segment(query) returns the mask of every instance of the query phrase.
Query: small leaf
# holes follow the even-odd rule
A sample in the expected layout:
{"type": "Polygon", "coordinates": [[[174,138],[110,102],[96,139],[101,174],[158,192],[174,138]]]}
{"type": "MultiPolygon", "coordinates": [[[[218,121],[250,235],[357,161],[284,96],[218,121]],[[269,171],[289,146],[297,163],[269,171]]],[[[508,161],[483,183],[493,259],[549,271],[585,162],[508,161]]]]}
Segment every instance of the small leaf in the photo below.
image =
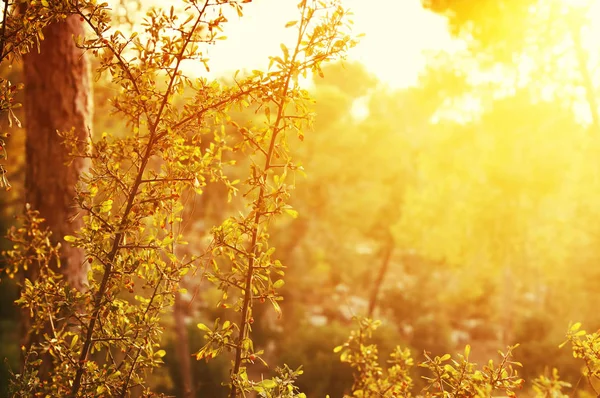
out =
{"type": "Polygon", "coordinates": [[[282,43],[281,42],[280,47],[284,55],[284,60],[288,60],[289,58],[289,51],[287,47],[282,43]]]}
{"type": "Polygon", "coordinates": [[[297,24],[298,21],[290,21],[285,24],[285,28],[288,28],[293,26],[297,24]]]}
{"type": "Polygon", "coordinates": [[[202,323],[198,323],[197,326],[199,329],[207,332],[211,332],[211,329],[209,327],[202,323]]]}
{"type": "Polygon", "coordinates": [[[341,344],[340,346],[336,346],[333,351],[335,353],[336,353],[340,352],[343,348],[343,347],[341,344]]]}
{"type": "Polygon", "coordinates": [[[76,241],[76,237],[71,235],[67,235],[63,237],[66,242],[74,242],[76,241]]]}
{"type": "Polygon", "coordinates": [[[77,342],[78,340],[78,336],[79,335],[75,334],[72,339],[70,346],[71,349],[73,349],[73,348],[77,342]]]}
{"type": "Polygon", "coordinates": [[[113,201],[112,199],[105,200],[107,201],[102,202],[100,209],[100,213],[106,213],[110,211],[112,209],[113,201]]]}
{"type": "Polygon", "coordinates": [[[282,312],[281,308],[277,302],[275,300],[271,299],[272,304],[277,314],[278,319],[281,318],[282,314],[282,312]]]}
{"type": "Polygon", "coordinates": [[[284,286],[285,282],[283,279],[281,279],[277,280],[277,281],[273,283],[273,287],[276,288],[280,288],[284,286]]]}
{"type": "Polygon", "coordinates": [[[156,351],[154,355],[161,358],[165,356],[166,355],[166,351],[162,349],[160,350],[156,351]]]}
{"type": "Polygon", "coordinates": [[[298,211],[295,210],[291,208],[286,208],[283,210],[293,218],[297,218],[299,214],[298,211]]]}
{"type": "Polygon", "coordinates": [[[578,331],[582,324],[580,323],[582,322],[578,322],[574,324],[570,327],[570,331],[573,332],[578,331]]]}
{"type": "Polygon", "coordinates": [[[260,384],[263,388],[270,389],[277,387],[277,383],[274,381],[270,379],[265,379],[267,380],[263,380],[260,384]]]}

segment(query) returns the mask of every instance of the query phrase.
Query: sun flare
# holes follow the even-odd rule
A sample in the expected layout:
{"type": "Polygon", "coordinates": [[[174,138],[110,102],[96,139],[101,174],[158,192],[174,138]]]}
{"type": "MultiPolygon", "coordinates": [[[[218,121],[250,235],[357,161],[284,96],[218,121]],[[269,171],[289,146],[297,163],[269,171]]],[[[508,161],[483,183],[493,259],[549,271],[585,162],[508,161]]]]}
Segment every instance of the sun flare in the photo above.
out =
{"type": "MultiPolygon", "coordinates": [[[[344,5],[353,11],[354,31],[365,35],[360,41],[359,45],[350,52],[349,59],[360,61],[381,80],[395,87],[402,87],[414,84],[425,63],[424,51],[451,47],[456,45],[447,32],[447,24],[444,18],[423,9],[419,1],[381,0],[374,8],[372,3],[359,0],[343,0],[344,5]]],[[[294,36],[293,30],[285,29],[283,21],[297,19],[296,1],[265,0],[246,5],[243,18],[232,18],[226,29],[228,39],[211,50],[210,55],[212,67],[216,71],[231,71],[242,68],[251,69],[268,65],[268,56],[279,53],[279,43],[292,41],[294,36]],[[266,19],[265,15],[278,16],[266,19]]]]}

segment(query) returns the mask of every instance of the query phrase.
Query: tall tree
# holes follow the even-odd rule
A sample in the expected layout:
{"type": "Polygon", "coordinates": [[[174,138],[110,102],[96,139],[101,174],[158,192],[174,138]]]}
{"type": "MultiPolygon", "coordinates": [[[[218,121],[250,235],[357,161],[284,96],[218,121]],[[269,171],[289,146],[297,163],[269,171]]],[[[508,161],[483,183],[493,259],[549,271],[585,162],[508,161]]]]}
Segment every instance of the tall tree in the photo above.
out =
{"type": "Polygon", "coordinates": [[[83,25],[78,16],[70,16],[63,21],[54,23],[46,27],[43,31],[44,40],[40,42],[39,51],[32,51],[24,56],[25,94],[25,111],[27,135],[26,148],[26,201],[45,218],[55,240],[63,245],[61,257],[62,271],[71,286],[81,290],[86,284],[86,270],[83,251],[72,247],[61,239],[66,235],[70,235],[81,226],[81,219],[76,217],[77,210],[74,205],[75,187],[80,175],[88,166],[88,162],[82,158],[71,159],[68,150],[63,144],[58,132],[75,129],[80,145],[86,145],[91,129],[91,114],[92,102],[89,63],[84,53],[74,45],[73,36],[83,35],[83,25]]]}

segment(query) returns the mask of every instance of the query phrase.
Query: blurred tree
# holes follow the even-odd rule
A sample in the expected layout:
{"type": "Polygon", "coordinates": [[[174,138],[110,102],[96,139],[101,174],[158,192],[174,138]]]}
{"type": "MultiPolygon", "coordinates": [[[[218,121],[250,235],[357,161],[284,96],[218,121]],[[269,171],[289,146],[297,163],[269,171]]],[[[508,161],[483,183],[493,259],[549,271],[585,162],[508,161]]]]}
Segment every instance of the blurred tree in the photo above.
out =
{"type": "Polygon", "coordinates": [[[475,2],[467,0],[422,0],[424,7],[448,16],[451,30],[455,35],[468,34],[475,38],[485,49],[492,45],[503,55],[508,55],[515,50],[524,37],[532,15],[532,6],[537,4],[539,0],[483,0],[475,2]]]}
{"type": "Polygon", "coordinates": [[[497,68],[496,62],[504,63],[503,68],[507,67],[516,71],[514,83],[515,87],[525,83],[538,91],[538,96],[575,99],[587,104],[591,126],[596,133],[600,135],[600,117],[598,113],[597,86],[593,72],[598,66],[591,63],[582,33],[588,30],[595,1],[579,2],[570,2],[562,0],[541,1],[537,0],[485,0],[476,2],[465,0],[423,0],[424,7],[448,17],[452,33],[464,39],[483,68],[497,68]],[[583,90],[574,89],[581,86],[583,90]],[[576,92],[583,91],[583,95],[576,92]]]}
{"type": "MultiPolygon", "coordinates": [[[[451,264],[465,266],[477,271],[465,276],[466,286],[475,283],[481,272],[496,276],[502,283],[504,294],[498,297],[498,305],[505,320],[506,343],[511,341],[511,320],[519,301],[514,294],[520,296],[531,287],[543,286],[546,282],[539,267],[549,267],[564,255],[557,253],[558,247],[535,232],[545,228],[558,232],[556,223],[551,221],[553,206],[563,206],[559,195],[571,171],[570,159],[576,156],[578,144],[574,137],[580,129],[569,110],[554,103],[534,103],[527,92],[522,93],[496,101],[493,108],[482,116],[480,121],[467,125],[453,125],[431,139],[419,160],[419,177],[407,193],[404,216],[395,233],[404,244],[432,257],[445,259],[451,264]]],[[[536,299],[544,301],[542,290],[534,287],[536,299]]]]}

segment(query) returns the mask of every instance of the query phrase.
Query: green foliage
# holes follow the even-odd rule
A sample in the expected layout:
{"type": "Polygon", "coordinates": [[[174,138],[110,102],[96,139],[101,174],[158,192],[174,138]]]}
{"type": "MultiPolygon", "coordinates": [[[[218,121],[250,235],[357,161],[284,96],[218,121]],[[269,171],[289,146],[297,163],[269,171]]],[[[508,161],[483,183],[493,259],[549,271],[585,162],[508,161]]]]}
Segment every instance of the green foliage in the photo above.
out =
{"type": "Polygon", "coordinates": [[[432,358],[425,354],[426,361],[418,365],[430,370],[433,376],[425,379],[429,381],[429,388],[434,391],[431,395],[440,397],[453,396],[491,396],[496,392],[502,392],[510,397],[516,397],[515,390],[520,389],[524,382],[518,375],[513,365],[521,366],[521,364],[511,360],[513,349],[519,345],[508,347],[506,353],[499,352],[501,359],[497,365],[491,360],[480,370],[476,369],[476,364],[469,362],[470,346],[466,345],[464,356],[459,354],[457,360],[453,360],[449,354],[432,358]]]}
{"type": "MultiPolygon", "coordinates": [[[[520,389],[524,381],[519,378],[512,365],[521,365],[511,360],[513,347],[509,347],[506,353],[500,352],[501,360],[497,366],[491,361],[479,371],[475,364],[469,361],[470,346],[466,346],[464,354],[454,361],[449,354],[432,357],[425,353],[425,360],[418,365],[428,370],[431,376],[424,377],[428,384],[425,390],[425,396],[442,397],[467,397],[490,396],[499,390],[510,396],[515,396],[514,389],[520,389]]],[[[361,397],[394,396],[410,397],[413,383],[409,373],[413,363],[409,350],[398,347],[390,356],[388,368],[384,371],[379,364],[377,346],[369,343],[372,334],[381,322],[358,318],[359,330],[353,331],[345,344],[335,348],[333,352],[341,352],[340,361],[349,363],[355,371],[355,379],[352,396],[361,397]]]]}
{"type": "MultiPolygon", "coordinates": [[[[222,306],[240,313],[239,323],[217,321],[213,330],[206,327],[208,344],[196,354],[198,359],[214,357],[225,349],[234,352],[231,374],[231,397],[255,390],[261,396],[302,397],[292,383],[302,372],[280,367],[275,378],[254,382],[247,376],[247,367],[259,359],[262,351],[255,351],[251,340],[252,308],[257,301],[267,301],[280,313],[278,290],[284,285],[282,263],[272,258],[267,227],[273,218],[284,213],[297,214],[286,202],[293,187],[289,177],[296,168],[288,153],[287,136],[293,132],[301,136],[310,123],[309,98],[297,81],[308,72],[321,73],[321,64],[342,54],[355,43],[345,32],[347,12],[337,4],[306,0],[299,2],[300,20],[286,25],[298,31],[295,47],[282,46],[282,55],[272,58],[269,72],[257,71],[228,85],[185,77],[179,70],[183,61],[207,62],[202,46],[215,43],[226,19],[219,10],[228,5],[242,15],[242,4],[236,1],[210,2],[187,1],[187,20],[183,20],[172,10],[150,9],[142,32],[126,36],[119,31],[109,34],[111,18],[109,5],[93,2],[61,3],[61,9],[44,2],[33,4],[23,16],[11,7],[11,23],[27,24],[27,16],[34,15],[38,20],[23,48],[43,38],[41,29],[47,24],[74,14],[87,23],[93,33],[90,37],[76,39],[78,45],[99,57],[98,75],[108,72],[119,91],[112,101],[116,112],[125,119],[132,133],[120,138],[106,132],[82,152],[71,131],[60,133],[74,156],[91,157],[93,167],[82,179],[76,198],[86,225],[74,236],[65,236],[65,240],[86,251],[91,269],[88,286],[81,293],[72,289],[50,265],[58,260],[58,247],[52,247],[37,212],[28,209],[24,225],[9,235],[15,245],[7,254],[10,260],[9,276],[35,266],[38,278],[24,280],[19,304],[32,315],[31,335],[41,335],[40,341],[24,348],[25,368],[13,379],[12,396],[109,396],[152,395],[145,382],[148,372],[163,363],[161,314],[172,304],[182,276],[200,267],[223,292],[222,306]],[[187,257],[177,256],[176,247],[186,244],[177,226],[182,223],[183,193],[202,193],[208,181],[222,183],[233,197],[242,188],[249,210],[213,229],[213,240],[204,254],[187,257]],[[229,180],[224,169],[236,163],[231,154],[237,152],[245,154],[251,168],[244,182],[229,180]],[[251,106],[263,113],[261,123],[242,126],[230,120],[229,111],[251,106]],[[195,92],[195,98],[180,109],[171,104],[186,89],[195,92]],[[166,78],[166,88],[157,88],[156,80],[166,78]],[[50,365],[48,376],[39,370],[50,365]],[[210,141],[203,151],[200,141],[210,141]]],[[[17,55],[22,47],[9,47],[5,47],[17,55]]]]}
{"type": "MultiPolygon", "coordinates": [[[[283,368],[275,368],[276,376],[270,379],[266,379],[259,382],[252,382],[247,379],[245,384],[251,386],[251,389],[257,393],[259,397],[270,398],[278,397],[285,398],[306,398],[305,393],[299,393],[297,388],[294,384],[296,378],[304,372],[299,368],[294,371],[285,365],[283,368]]],[[[241,372],[240,377],[245,378],[245,374],[241,372]]]]}
{"type": "Polygon", "coordinates": [[[350,336],[344,344],[335,348],[333,352],[340,353],[340,361],[350,364],[354,371],[353,397],[404,396],[410,396],[409,392],[413,384],[409,372],[413,362],[409,350],[397,348],[390,356],[387,369],[382,369],[378,361],[378,349],[376,345],[370,343],[373,333],[380,325],[380,321],[374,321],[360,317],[357,321],[360,328],[356,331],[352,331],[350,336]]]}
{"type": "Polygon", "coordinates": [[[29,314],[30,322],[28,333],[32,335],[43,335],[41,342],[34,342],[28,347],[22,346],[25,361],[24,372],[13,378],[11,388],[13,396],[35,396],[40,387],[49,394],[58,396],[68,394],[67,370],[75,364],[66,348],[72,349],[77,343],[78,335],[70,330],[71,324],[58,321],[64,317],[77,317],[71,311],[83,304],[84,296],[66,284],[62,275],[53,269],[50,264],[57,264],[60,268],[59,255],[60,244],[53,246],[50,242],[51,232],[42,227],[43,220],[37,211],[30,209],[28,205],[20,227],[12,227],[8,235],[13,244],[13,248],[3,253],[14,268],[6,271],[13,276],[17,269],[22,270],[33,269],[37,270],[37,280],[25,279],[21,291],[20,297],[16,302],[29,314]],[[56,370],[51,381],[40,379],[39,370],[44,360],[49,361],[56,370]]]}
{"type": "MultiPolygon", "coordinates": [[[[498,392],[513,396],[523,383],[513,368],[512,345],[499,360],[478,368],[468,350],[452,359],[448,354],[465,342],[501,344],[497,331],[519,329],[518,341],[540,343],[529,357],[542,358],[554,336],[538,332],[540,321],[527,322],[531,308],[566,316],[565,296],[577,296],[578,308],[594,314],[592,261],[584,255],[595,245],[592,209],[597,202],[596,153],[580,148],[595,148],[565,102],[540,101],[541,94],[523,90],[499,100],[493,89],[481,95],[470,80],[472,70],[450,56],[422,77],[420,87],[399,91],[386,90],[358,64],[323,64],[342,55],[355,43],[347,33],[347,12],[333,2],[301,1],[298,19],[285,25],[297,32],[296,42],[284,44],[268,70],[240,73],[222,82],[184,75],[181,67],[192,62],[208,67],[207,49],[223,37],[224,8],[241,14],[244,1],[184,2],[186,13],[150,8],[143,26],[132,35],[112,29],[113,12],[91,1],[70,5],[64,2],[34,2],[23,16],[12,8],[6,29],[32,33],[22,41],[34,49],[43,25],[73,15],[89,26],[90,36],[75,38],[78,45],[97,56],[97,78],[110,86],[111,99],[102,97],[117,117],[104,121],[107,129],[83,152],[70,131],[60,133],[74,155],[92,158],[93,166],[80,183],[77,200],[86,227],[65,240],[85,250],[92,269],[86,291],[72,290],[52,265],[61,248],[52,246],[37,214],[30,208],[22,226],[12,230],[7,273],[13,278],[26,269],[39,269],[37,278],[24,280],[19,304],[34,317],[30,333],[41,338],[24,348],[25,368],[13,378],[12,396],[152,396],[150,380],[163,379],[158,367],[178,367],[164,338],[165,320],[177,292],[186,293],[185,277],[194,282],[210,307],[215,300],[218,309],[203,309],[192,334],[196,374],[214,384],[200,391],[218,396],[217,384],[223,381],[231,396],[300,397],[298,383],[322,394],[342,391],[348,379],[342,365],[354,370],[354,397],[411,396],[425,383],[424,396],[488,396],[498,392]],[[379,345],[370,339],[380,323],[359,318],[359,329],[339,348],[343,364],[333,365],[334,355],[323,353],[350,318],[345,312],[363,312],[364,291],[370,290],[388,247],[389,273],[376,306],[386,320],[386,336],[379,345]],[[458,107],[462,96],[495,105],[465,123],[445,117],[443,111],[466,114],[458,107]],[[388,342],[398,336],[417,352],[430,349],[416,370],[408,348],[392,350],[386,365],[379,363],[388,342]],[[313,101],[298,79],[313,74],[317,116],[313,121],[313,101]],[[209,237],[190,234],[186,222],[201,220],[209,237]],[[264,366],[282,356],[288,364],[272,371],[264,366]],[[565,265],[578,267],[584,277],[570,277],[565,265]],[[506,269],[519,272],[503,284],[499,277],[506,269]],[[365,118],[350,113],[357,104],[364,106],[365,118]],[[194,196],[202,197],[199,215],[194,215],[194,196]],[[306,170],[306,180],[296,189],[295,178],[306,170]],[[564,225],[561,216],[586,225],[564,225]],[[38,13],[31,23],[20,19],[38,13]],[[286,314],[285,324],[274,321],[286,314]],[[533,304],[525,302],[533,290],[533,304]]],[[[569,336],[577,356],[584,359],[592,387],[597,377],[596,337],[574,330],[569,336]]],[[[559,397],[570,386],[553,371],[531,382],[538,396],[559,397]]],[[[510,20],[504,14],[496,23],[479,25],[482,35],[493,40],[510,20]]],[[[515,13],[514,32],[522,32],[525,14],[515,13]]],[[[495,15],[499,3],[484,2],[485,14],[495,15]]],[[[153,387],[170,394],[168,383],[155,382],[153,387]]],[[[0,99],[10,116],[13,101],[0,99]]],[[[465,2],[444,2],[448,6],[472,7],[465,2]]],[[[15,85],[5,85],[12,99],[15,85]]]]}
{"type": "MultiPolygon", "coordinates": [[[[570,343],[575,358],[582,359],[585,365],[582,372],[584,377],[586,377],[595,394],[599,394],[596,384],[600,376],[600,332],[589,333],[581,329],[581,323],[572,324],[567,333],[567,340],[562,345],[570,343]]],[[[555,381],[553,376],[552,382],[557,388],[564,387],[555,381]]]]}
{"type": "Polygon", "coordinates": [[[302,0],[298,5],[299,21],[285,25],[297,31],[297,40],[292,48],[281,45],[282,55],[272,57],[269,72],[257,71],[228,85],[200,78],[193,79],[181,74],[181,63],[193,61],[207,64],[204,46],[216,43],[226,19],[221,12],[226,5],[243,14],[240,1],[186,2],[187,19],[183,20],[173,10],[150,9],[145,19],[143,31],[126,36],[120,31],[111,32],[111,13],[106,3],[79,2],[55,9],[46,2],[27,11],[60,17],[75,14],[91,28],[92,36],[75,38],[77,45],[99,57],[98,75],[109,73],[118,93],[112,100],[115,110],[132,130],[127,135],[105,133],[82,151],[72,132],[60,133],[73,156],[90,157],[92,166],[79,185],[76,198],[85,225],[76,235],[63,237],[70,244],[85,250],[91,269],[88,286],[81,292],[68,287],[63,277],[49,266],[57,261],[59,247],[50,247],[48,236],[34,210],[28,210],[24,225],[9,236],[16,245],[8,252],[11,275],[35,266],[38,278],[24,279],[19,304],[33,316],[30,334],[40,337],[24,350],[25,368],[13,378],[12,396],[152,396],[146,380],[151,371],[162,365],[166,351],[161,348],[161,315],[171,306],[183,275],[199,269],[222,291],[221,307],[240,313],[238,322],[217,320],[213,328],[198,324],[206,333],[207,343],[195,357],[209,359],[226,351],[233,351],[230,386],[231,398],[253,392],[265,397],[303,397],[292,383],[303,371],[280,367],[273,378],[254,381],[248,376],[248,368],[261,359],[262,350],[255,350],[251,335],[254,304],[267,301],[281,315],[279,288],[284,286],[282,262],[273,258],[275,248],[270,248],[268,226],[279,214],[298,215],[287,203],[293,187],[292,174],[297,168],[290,157],[287,139],[292,133],[302,137],[311,119],[309,94],[299,86],[299,78],[310,72],[321,74],[321,64],[340,56],[356,42],[347,34],[347,11],[334,2],[302,0]],[[226,186],[230,199],[242,190],[247,208],[212,230],[213,240],[204,252],[183,257],[176,248],[187,244],[180,230],[185,208],[182,196],[193,192],[201,194],[208,181],[226,186]],[[229,180],[226,169],[236,164],[234,153],[243,153],[249,167],[245,180],[229,180]],[[229,112],[250,107],[259,111],[259,122],[241,125],[230,119],[229,112]],[[184,90],[195,94],[183,107],[173,105],[184,90]],[[157,79],[167,79],[165,87],[156,86],[157,79]]]}
{"type": "MultiPolygon", "coordinates": [[[[506,352],[499,351],[500,359],[496,364],[491,359],[480,370],[475,362],[470,361],[471,347],[467,344],[463,354],[458,354],[455,360],[450,354],[432,356],[425,351],[424,360],[417,365],[427,370],[429,374],[423,377],[428,385],[416,397],[490,397],[500,393],[510,397],[517,397],[517,391],[522,389],[525,382],[518,374],[514,367],[522,367],[520,363],[513,360],[513,351],[518,345],[508,347],[506,352]]],[[[351,332],[350,336],[344,344],[335,348],[334,352],[340,354],[340,361],[349,364],[354,372],[354,383],[351,396],[360,397],[400,396],[405,397],[413,396],[413,382],[410,375],[413,361],[409,350],[397,347],[390,356],[387,369],[383,369],[379,363],[377,346],[371,342],[374,332],[382,322],[359,317],[355,319],[359,328],[351,332]]],[[[576,323],[569,328],[566,341],[571,343],[574,357],[583,359],[585,366],[584,374],[588,379],[593,389],[600,373],[600,361],[598,355],[598,346],[600,339],[598,333],[588,334],[580,328],[582,324],[576,323]]],[[[554,368],[549,376],[545,374],[532,380],[532,388],[536,397],[561,398],[573,395],[565,395],[562,391],[573,387],[570,383],[560,380],[558,370],[554,368]]]]}
{"type": "Polygon", "coordinates": [[[497,44],[508,37],[511,39],[508,45],[504,43],[504,49],[515,45],[526,31],[528,19],[532,17],[532,7],[537,4],[538,0],[484,0],[476,2],[457,0],[423,0],[424,6],[435,12],[449,16],[452,31],[456,34],[463,33],[469,33],[476,39],[482,42],[484,46],[488,46],[492,43],[497,44]]]}
{"type": "Polygon", "coordinates": [[[538,397],[559,398],[566,398],[569,396],[561,393],[563,388],[570,388],[571,384],[560,380],[558,372],[556,368],[553,368],[550,377],[543,375],[540,376],[532,382],[534,391],[538,397]]]}

